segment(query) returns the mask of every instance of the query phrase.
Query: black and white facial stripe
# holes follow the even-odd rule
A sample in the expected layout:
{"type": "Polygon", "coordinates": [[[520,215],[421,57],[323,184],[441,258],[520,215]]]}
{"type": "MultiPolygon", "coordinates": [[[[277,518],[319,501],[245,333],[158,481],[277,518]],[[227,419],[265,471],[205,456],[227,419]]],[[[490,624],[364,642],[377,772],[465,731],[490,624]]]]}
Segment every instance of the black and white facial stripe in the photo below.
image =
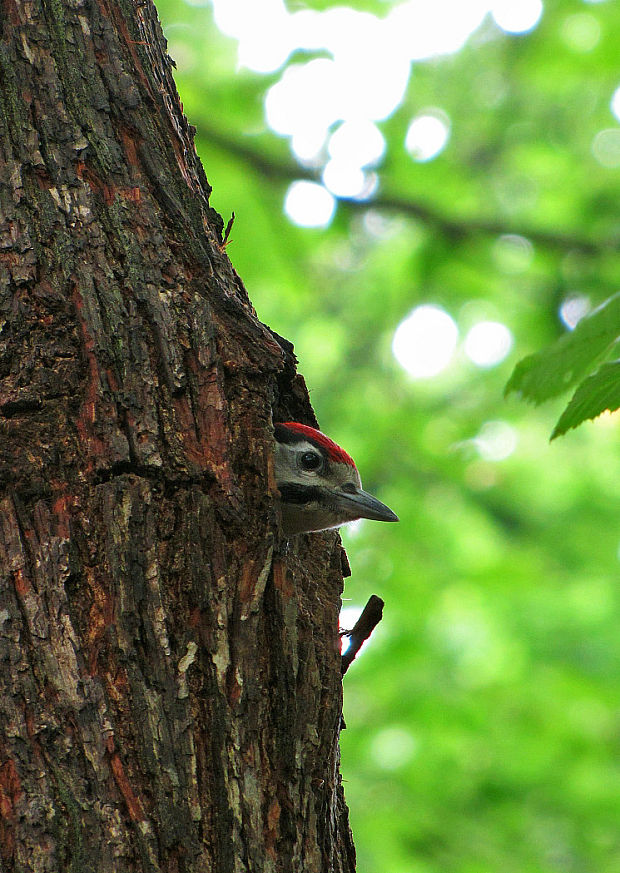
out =
{"type": "Polygon", "coordinates": [[[353,461],[345,451],[319,431],[297,423],[275,424],[276,449],[275,460],[276,480],[281,497],[282,525],[285,533],[295,533],[328,529],[359,518],[373,518],[378,520],[393,521],[398,519],[389,508],[362,490],[360,477],[353,461]]]}

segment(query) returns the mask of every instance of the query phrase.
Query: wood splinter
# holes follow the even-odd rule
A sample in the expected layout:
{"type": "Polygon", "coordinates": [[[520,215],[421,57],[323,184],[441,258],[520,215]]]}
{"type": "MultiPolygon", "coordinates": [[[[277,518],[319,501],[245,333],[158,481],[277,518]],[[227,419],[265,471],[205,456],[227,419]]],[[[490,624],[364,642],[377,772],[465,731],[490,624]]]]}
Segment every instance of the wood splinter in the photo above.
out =
{"type": "Polygon", "coordinates": [[[221,249],[224,250],[227,246],[231,240],[229,239],[230,235],[235,219],[235,213],[236,212],[232,211],[231,216],[226,226],[223,237],[221,245],[221,249]]]}

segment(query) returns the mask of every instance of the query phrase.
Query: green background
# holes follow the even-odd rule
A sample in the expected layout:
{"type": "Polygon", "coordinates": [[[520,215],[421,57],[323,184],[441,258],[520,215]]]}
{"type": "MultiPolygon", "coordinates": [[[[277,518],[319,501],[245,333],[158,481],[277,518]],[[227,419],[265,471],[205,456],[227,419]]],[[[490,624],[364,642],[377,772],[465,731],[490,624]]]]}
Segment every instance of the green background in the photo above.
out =
{"type": "MultiPolygon", "coordinates": [[[[236,218],[228,251],[262,320],[294,343],[322,429],[354,455],[366,487],[399,513],[400,525],[365,524],[342,533],[354,575],[346,583],[345,606],[362,606],[372,592],[386,600],[384,620],[346,677],[342,767],[361,873],[589,873],[620,872],[620,656],[618,571],[620,458],[616,415],[586,424],[549,444],[549,435],[568,397],[537,408],[502,394],[515,362],[565,333],[558,309],[570,295],[583,295],[593,307],[619,289],[620,167],[600,165],[591,147],[598,131],[620,129],[609,102],[620,81],[620,3],[549,1],[536,28],[523,35],[506,35],[488,19],[459,52],[415,63],[403,102],[379,127],[387,142],[374,201],[341,203],[328,229],[297,228],[283,213],[284,196],[290,182],[313,174],[296,163],[287,139],[271,133],[265,121],[264,95],[283,71],[260,75],[238,66],[236,42],[217,31],[210,8],[163,0],[157,5],[177,68],[176,81],[213,189],[212,203],[226,221],[234,209],[236,218]],[[426,302],[442,306],[459,326],[460,343],[450,367],[433,379],[415,380],[395,361],[390,348],[395,329],[413,308],[426,302]],[[410,120],[427,106],[439,106],[450,120],[450,142],[433,161],[414,162],[403,145],[410,120]],[[463,352],[462,339],[471,325],[484,318],[508,325],[516,340],[511,354],[496,367],[477,368],[463,352]],[[484,460],[477,438],[486,423],[501,421],[516,429],[516,450],[502,461],[484,460]],[[517,233],[531,242],[531,257],[520,258],[501,236],[517,233]]],[[[384,17],[391,4],[367,1],[353,6],[384,17]]],[[[328,2],[290,6],[326,10],[328,2]]],[[[306,63],[308,53],[288,63],[306,63]]]]}

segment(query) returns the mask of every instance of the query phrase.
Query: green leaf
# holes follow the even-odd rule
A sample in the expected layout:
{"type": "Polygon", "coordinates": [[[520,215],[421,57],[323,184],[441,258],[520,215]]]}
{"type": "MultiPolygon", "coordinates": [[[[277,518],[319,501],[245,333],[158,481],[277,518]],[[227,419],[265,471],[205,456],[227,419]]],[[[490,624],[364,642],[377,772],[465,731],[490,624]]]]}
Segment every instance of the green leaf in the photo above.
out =
{"type": "Polygon", "coordinates": [[[605,411],[614,411],[620,408],[620,359],[603,364],[596,373],[586,379],[579,385],[567,407],[562,414],[551,436],[551,440],[566,433],[570,429],[575,428],[584,421],[595,418],[605,411]]]}
{"type": "Polygon", "coordinates": [[[620,335],[620,294],[618,292],[581,320],[572,332],[564,335],[549,347],[525,358],[517,364],[505,388],[505,394],[520,392],[524,398],[538,404],[560,394],[586,376],[617,341],[620,335]]]}

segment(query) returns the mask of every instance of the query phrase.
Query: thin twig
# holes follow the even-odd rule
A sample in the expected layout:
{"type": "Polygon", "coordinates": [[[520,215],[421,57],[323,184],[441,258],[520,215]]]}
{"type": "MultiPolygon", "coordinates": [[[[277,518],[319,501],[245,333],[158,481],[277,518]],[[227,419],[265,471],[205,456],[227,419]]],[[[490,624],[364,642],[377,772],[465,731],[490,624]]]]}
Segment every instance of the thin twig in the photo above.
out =
{"type": "Polygon", "coordinates": [[[376,626],[382,618],[384,602],[381,598],[375,595],[371,595],[358,620],[352,630],[346,633],[350,640],[350,644],[345,652],[342,656],[341,669],[342,675],[344,675],[355,658],[364,642],[369,638],[376,626]]]}

